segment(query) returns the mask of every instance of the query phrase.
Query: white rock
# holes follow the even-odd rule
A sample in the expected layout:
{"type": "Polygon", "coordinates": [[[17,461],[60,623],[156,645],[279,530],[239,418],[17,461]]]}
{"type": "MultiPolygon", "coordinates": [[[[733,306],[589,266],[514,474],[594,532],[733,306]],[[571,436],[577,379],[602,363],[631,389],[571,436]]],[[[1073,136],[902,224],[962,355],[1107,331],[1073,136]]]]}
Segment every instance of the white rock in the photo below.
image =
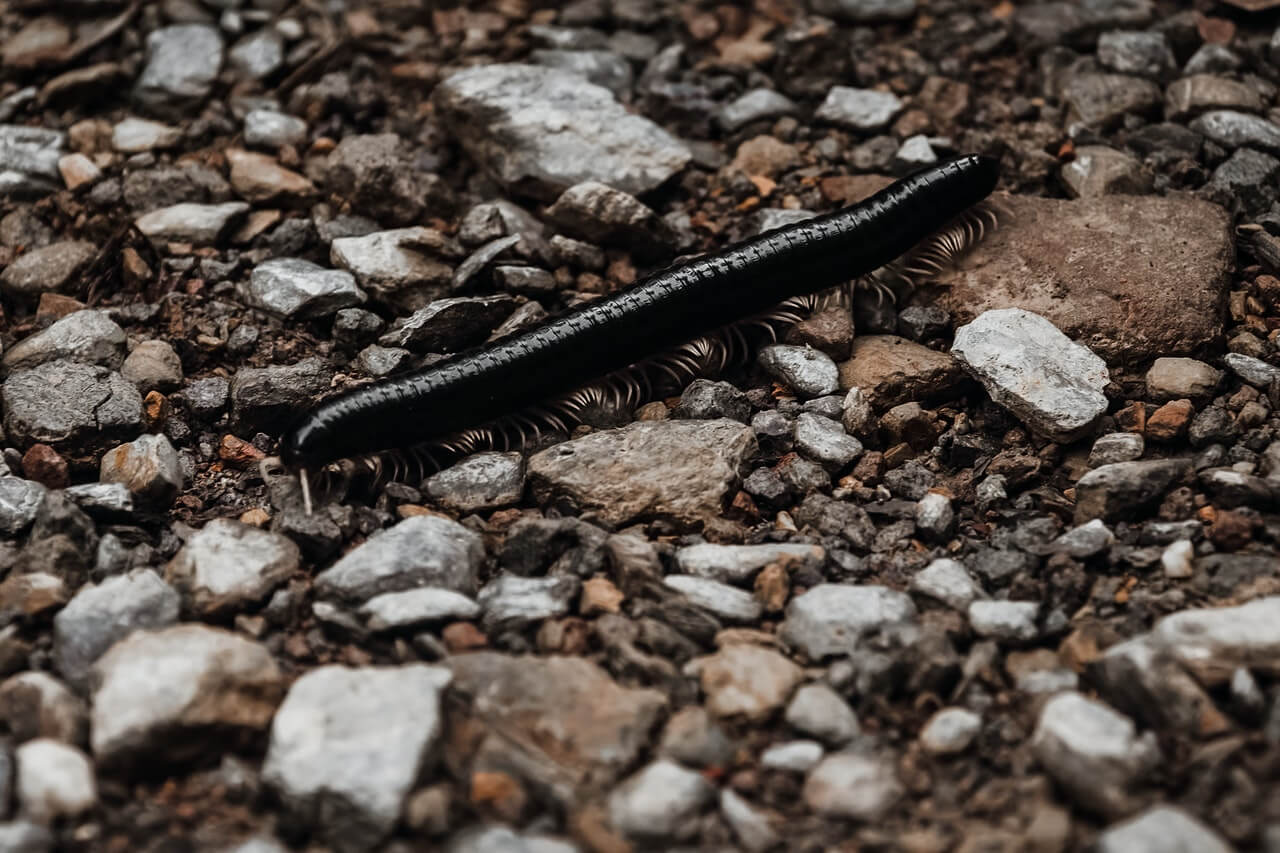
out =
{"type": "Polygon", "coordinates": [[[825,684],[807,684],[798,689],[787,707],[785,715],[786,722],[799,732],[816,738],[831,746],[843,745],[859,734],[860,728],[855,712],[841,696],[825,684]]]}
{"type": "Polygon", "coordinates": [[[692,660],[685,671],[699,675],[702,690],[707,694],[706,709],[718,717],[741,717],[755,721],[765,720],[785,704],[804,676],[800,667],[773,649],[747,644],[731,644],[712,655],[692,660]]]}
{"type": "Polygon", "coordinates": [[[872,131],[884,128],[903,107],[902,101],[895,95],[889,92],[840,86],[833,86],[815,115],[819,120],[860,131],[872,131]]]}
{"type": "Polygon", "coordinates": [[[129,117],[113,126],[111,140],[113,148],[118,152],[131,154],[160,149],[171,148],[181,140],[182,132],[177,128],[144,119],[129,117]]]}
{"type": "Polygon", "coordinates": [[[788,566],[795,563],[820,565],[825,556],[825,549],[820,546],[788,543],[748,545],[724,545],[705,543],[679,548],[675,554],[676,566],[684,573],[731,583],[747,583],[764,567],[775,562],[788,566]]]}
{"type": "Polygon", "coordinates": [[[368,299],[356,284],[354,276],[345,270],[331,270],[301,258],[273,258],[257,265],[246,282],[238,288],[240,295],[250,306],[283,316],[319,317],[362,304],[368,299]]]}
{"type": "Polygon", "coordinates": [[[963,708],[944,708],[935,713],[921,730],[919,738],[923,748],[931,754],[946,755],[958,753],[966,750],[981,731],[982,719],[980,715],[963,708]]]}
{"type": "Polygon", "coordinates": [[[808,740],[796,740],[781,743],[766,749],[761,756],[761,766],[768,769],[782,770],[800,773],[806,773],[821,761],[825,753],[824,747],[819,742],[808,740]]]}
{"type": "Polygon", "coordinates": [[[166,571],[167,580],[182,592],[195,612],[208,616],[236,610],[261,601],[298,569],[301,557],[297,545],[286,536],[225,518],[212,520],[192,536],[169,564],[166,571]]]}
{"type": "Polygon", "coordinates": [[[1098,836],[1095,847],[1097,853],[1232,853],[1233,848],[1215,832],[1179,808],[1157,804],[1133,818],[1109,827],[1098,836]]]}
{"type": "Polygon", "coordinates": [[[752,853],[763,853],[780,844],[781,838],[770,822],[768,817],[727,787],[720,791],[720,812],[730,826],[743,849],[752,853]]]}
{"type": "Polygon", "coordinates": [[[826,757],[810,772],[803,789],[804,800],[812,811],[824,816],[872,822],[883,818],[906,791],[897,776],[896,763],[890,755],[869,755],[857,753],[838,753],[826,757]]]}
{"type": "Polygon", "coordinates": [[[1233,607],[1184,610],[1159,619],[1151,633],[1151,638],[1158,648],[1171,655],[1206,685],[1226,683],[1235,669],[1241,667],[1273,677],[1280,676],[1280,596],[1271,596],[1233,607]]]}
{"type": "Polygon", "coordinates": [[[785,642],[803,652],[810,660],[817,661],[829,656],[856,653],[862,636],[887,625],[915,619],[916,609],[909,596],[883,586],[873,585],[821,584],[792,600],[788,605],[781,635],[785,642]]]}
{"type": "Polygon", "coordinates": [[[188,242],[202,247],[216,243],[235,221],[249,210],[250,206],[244,202],[227,202],[218,204],[181,203],[149,212],[137,218],[134,223],[144,235],[157,241],[188,242]]]}
{"type": "Polygon", "coordinates": [[[471,598],[451,590],[427,587],[383,594],[371,598],[360,608],[359,613],[367,619],[370,630],[379,631],[402,629],[446,621],[475,619],[480,613],[480,605],[471,598]]]}
{"type": "Polygon", "coordinates": [[[1036,602],[1006,601],[974,601],[969,605],[968,616],[971,627],[980,636],[1002,640],[1026,642],[1035,639],[1039,634],[1037,619],[1040,604],[1036,602]]]}
{"type": "Polygon", "coordinates": [[[478,534],[452,520],[431,516],[413,516],[370,538],[362,545],[348,552],[316,579],[317,588],[322,595],[364,600],[379,594],[426,586],[436,586],[467,594],[476,593],[477,575],[484,552],[483,542],[478,534]]]}
{"type": "Polygon", "coordinates": [[[1161,555],[1161,565],[1166,577],[1173,579],[1184,579],[1192,576],[1194,569],[1193,563],[1194,557],[1194,546],[1190,540],[1182,539],[1167,545],[1161,555]]]}
{"type": "Polygon", "coordinates": [[[270,109],[254,109],[247,113],[244,120],[244,140],[246,145],[254,147],[279,148],[285,145],[300,146],[306,142],[307,124],[302,119],[270,109]]]}
{"type": "Polygon", "coordinates": [[[608,807],[610,821],[614,828],[628,837],[658,841],[672,838],[683,823],[697,816],[714,796],[715,791],[702,775],[666,760],[658,760],[648,765],[626,780],[609,796],[608,807]]]}
{"type": "Polygon", "coordinates": [[[1045,318],[1019,308],[989,310],[956,332],[952,352],[966,369],[982,384],[993,400],[1010,410],[1031,428],[1055,440],[1070,440],[1082,434],[1108,408],[1103,389],[1110,380],[1105,362],[1089,349],[1070,340],[1045,318]]]}
{"type": "Polygon", "coordinates": [[[29,741],[18,747],[15,754],[17,766],[16,793],[21,813],[29,819],[41,823],[48,823],[60,817],[72,817],[90,809],[97,803],[97,792],[93,767],[87,756],[77,748],[55,740],[42,738],[29,741]]]}
{"type": "Polygon", "coordinates": [[[746,623],[755,622],[762,614],[762,606],[751,593],[714,580],[690,575],[668,575],[663,580],[664,585],[681,593],[693,604],[729,621],[746,623]]]}
{"type": "Polygon", "coordinates": [[[938,600],[957,610],[966,610],[973,601],[985,597],[985,593],[963,564],[953,559],[941,558],[933,561],[913,577],[910,586],[911,590],[938,600]]]}

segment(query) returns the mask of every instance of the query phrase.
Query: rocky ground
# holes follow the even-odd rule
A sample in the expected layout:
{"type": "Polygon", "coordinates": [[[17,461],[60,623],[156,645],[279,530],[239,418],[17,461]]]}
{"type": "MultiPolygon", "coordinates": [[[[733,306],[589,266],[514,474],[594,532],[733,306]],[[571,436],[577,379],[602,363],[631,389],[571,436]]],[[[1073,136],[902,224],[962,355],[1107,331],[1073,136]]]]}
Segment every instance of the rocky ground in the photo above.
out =
{"type": "Polygon", "coordinates": [[[1280,852],[1280,14],[1269,0],[998,3],[969,0],[757,0],[753,5],[649,0],[499,1],[459,10],[404,0],[11,1],[0,5],[0,362],[4,428],[0,512],[0,851],[638,851],[642,850],[1280,852]],[[623,287],[665,262],[862,198],[890,179],[960,151],[1001,158],[1004,224],[957,268],[895,306],[864,296],[852,312],[819,314],[748,366],[523,454],[493,453],[305,515],[294,480],[258,468],[293,416],[328,393],[426,363],[623,287]]]}

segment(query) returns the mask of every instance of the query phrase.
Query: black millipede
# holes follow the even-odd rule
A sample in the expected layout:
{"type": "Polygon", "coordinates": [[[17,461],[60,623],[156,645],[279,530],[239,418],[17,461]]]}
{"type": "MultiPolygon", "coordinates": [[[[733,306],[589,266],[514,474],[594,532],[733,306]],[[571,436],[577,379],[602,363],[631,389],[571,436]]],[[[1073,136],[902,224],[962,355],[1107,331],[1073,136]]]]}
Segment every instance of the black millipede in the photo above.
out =
{"type": "Polygon", "coordinates": [[[998,182],[998,161],[970,154],[925,169],[896,182],[861,203],[757,236],[719,252],[672,264],[613,296],[586,303],[543,325],[413,371],[341,393],[308,411],[280,440],[281,463],[300,476],[308,512],[311,502],[308,471],[350,477],[362,471],[381,478],[390,463],[396,480],[413,469],[420,476],[438,465],[437,453],[464,454],[491,448],[519,446],[546,427],[567,433],[587,409],[604,404],[635,407],[667,383],[679,386],[748,355],[763,336],[767,341],[836,294],[849,294],[848,283],[885,289],[894,281],[932,274],[979,238],[996,217],[984,202],[998,182]]]}

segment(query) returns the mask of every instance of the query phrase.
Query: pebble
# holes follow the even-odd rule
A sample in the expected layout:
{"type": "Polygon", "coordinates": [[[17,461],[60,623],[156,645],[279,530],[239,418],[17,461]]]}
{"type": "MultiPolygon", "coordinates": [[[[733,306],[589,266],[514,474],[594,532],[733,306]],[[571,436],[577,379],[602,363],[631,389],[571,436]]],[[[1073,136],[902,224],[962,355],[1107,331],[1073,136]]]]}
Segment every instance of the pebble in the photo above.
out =
{"type": "Polygon", "coordinates": [[[19,342],[5,352],[0,364],[8,372],[32,368],[44,363],[61,359],[86,364],[94,364],[113,369],[119,368],[125,359],[126,341],[124,331],[101,310],[79,310],[61,318],[46,329],[19,342]]]}
{"type": "Polygon", "coordinates": [[[161,434],[148,434],[108,451],[102,458],[99,475],[100,483],[122,483],[139,504],[154,508],[168,508],[182,490],[185,478],[181,459],[167,437],[161,434]]]}
{"type": "Polygon", "coordinates": [[[97,791],[93,767],[88,757],[78,748],[52,739],[39,738],[25,742],[15,750],[17,768],[15,790],[20,812],[24,817],[37,823],[48,824],[62,817],[73,818],[91,809],[97,804],[97,791]]]}
{"type": "Polygon", "coordinates": [[[1039,607],[1038,602],[1022,601],[975,600],[969,604],[968,613],[970,626],[978,636],[1013,642],[1028,642],[1037,638],[1040,632],[1037,622],[1039,607]]]}
{"type": "Polygon", "coordinates": [[[848,752],[826,756],[808,775],[803,788],[803,797],[806,804],[812,811],[825,816],[873,823],[883,818],[904,795],[905,790],[897,774],[896,763],[891,756],[848,752]]]}
{"type": "Polygon", "coordinates": [[[300,147],[305,144],[308,127],[305,121],[296,117],[270,109],[252,109],[245,115],[243,135],[245,144],[251,147],[277,149],[287,146],[300,147]]]}
{"type": "Polygon", "coordinates": [[[507,294],[481,297],[451,297],[435,300],[406,318],[393,324],[390,330],[379,338],[379,343],[385,346],[402,347],[417,352],[453,352],[484,339],[514,308],[513,300],[507,294]]]}
{"type": "Polygon", "coordinates": [[[479,592],[478,601],[482,611],[482,621],[487,631],[498,632],[515,629],[565,615],[571,611],[580,591],[581,584],[578,578],[570,576],[526,577],[504,575],[487,584],[479,592]]]}
{"type": "Polygon", "coordinates": [[[1139,460],[1145,451],[1145,442],[1142,433],[1120,432],[1105,434],[1096,439],[1091,449],[1088,461],[1090,467],[1095,468],[1108,464],[1139,460]]]}
{"type": "Polygon", "coordinates": [[[425,763],[437,748],[444,726],[440,700],[453,675],[446,668],[412,664],[393,667],[362,667],[324,666],[308,671],[291,685],[272,722],[269,744],[262,771],[263,781],[278,794],[286,810],[315,830],[324,841],[341,850],[373,850],[393,830],[400,818],[405,800],[418,781],[425,763]]]}
{"type": "MultiPolygon", "coordinates": [[[[28,671],[10,677],[0,685],[0,711],[15,742],[22,742],[36,738],[47,738],[72,744],[79,744],[85,741],[88,729],[87,708],[84,702],[60,681],[44,672],[28,671]]],[[[4,768],[0,766],[0,790],[5,785],[4,768]]]]}
{"type": "Polygon", "coordinates": [[[1152,629],[1150,639],[1156,649],[1172,657],[1205,685],[1227,684],[1237,667],[1270,674],[1278,671],[1276,662],[1280,657],[1280,596],[1270,596],[1232,607],[1183,610],[1161,618],[1152,629]]]}
{"type": "Polygon", "coordinates": [[[384,347],[374,344],[366,347],[357,354],[356,363],[361,370],[373,377],[383,377],[401,371],[411,366],[413,359],[413,354],[405,349],[394,347],[384,347]]]}
{"type": "Polygon", "coordinates": [[[224,234],[250,209],[248,204],[241,202],[227,202],[219,204],[181,203],[153,210],[137,218],[134,223],[143,234],[156,241],[181,242],[201,246],[209,246],[218,243],[224,234]]]}
{"type": "Polygon", "coordinates": [[[490,175],[509,190],[536,195],[549,201],[570,186],[592,179],[636,196],[655,188],[682,169],[693,156],[685,145],[649,120],[626,110],[608,90],[562,70],[522,64],[493,64],[460,71],[436,86],[433,99],[437,114],[472,157],[490,175]]]}
{"type": "Polygon", "coordinates": [[[1191,473],[1191,462],[1185,459],[1155,459],[1105,464],[1086,473],[1076,482],[1076,501],[1075,520],[1078,525],[1094,519],[1112,521],[1132,517],[1135,512],[1145,509],[1158,502],[1173,484],[1191,473]]]}
{"type": "MultiPolygon", "coordinates": [[[[455,201],[437,173],[419,167],[415,150],[394,133],[376,134],[346,134],[330,154],[321,170],[324,188],[349,201],[354,211],[389,226],[416,226],[429,215],[436,215],[439,210],[451,208],[455,201]]],[[[361,234],[375,229],[364,228],[362,223],[361,234]]]]}
{"type": "Polygon", "coordinates": [[[921,133],[906,139],[893,156],[892,166],[896,173],[909,173],[937,163],[938,157],[927,137],[921,133]]]}
{"type": "Polygon", "coordinates": [[[1261,99],[1256,90],[1244,83],[1211,74],[1191,74],[1170,84],[1165,90],[1165,113],[1170,120],[1183,121],[1205,111],[1224,109],[1246,112],[1261,112],[1263,107],[1261,99]]]}
{"type": "Polygon", "coordinates": [[[1081,805],[1106,815],[1119,815],[1129,810],[1136,783],[1158,763],[1160,757],[1154,734],[1148,733],[1139,737],[1132,721],[1103,704],[1073,691],[1065,691],[1054,696],[1044,705],[1031,740],[1031,747],[1036,757],[1054,779],[1081,805]]]}
{"type": "Polygon", "coordinates": [[[1184,579],[1192,576],[1194,569],[1194,546],[1190,540],[1183,539],[1167,545],[1161,554],[1160,562],[1165,576],[1171,579],[1184,579]]]}
{"type": "Polygon", "coordinates": [[[1125,153],[1105,146],[1081,146],[1075,150],[1075,158],[1061,168],[1061,178],[1072,198],[1090,198],[1113,194],[1149,194],[1153,188],[1154,176],[1141,162],[1125,153]]]}
{"type": "Polygon", "coordinates": [[[178,24],[154,30],[147,38],[147,61],[137,81],[134,94],[139,103],[153,112],[166,113],[184,108],[208,97],[223,62],[223,41],[215,28],[201,24],[178,24]]]}
{"type": "Polygon", "coordinates": [[[180,602],[178,594],[150,569],[139,569],[128,574],[109,577],[100,583],[83,586],[54,619],[54,659],[61,676],[77,688],[86,686],[90,669],[94,662],[115,643],[136,629],[159,628],[174,623],[178,618],[180,602]]]}
{"type": "Polygon", "coordinates": [[[752,594],[712,579],[690,575],[672,574],[663,579],[664,585],[679,592],[693,604],[714,614],[725,621],[736,623],[753,623],[761,617],[763,611],[761,605],[752,594]]]}
{"type": "Polygon", "coordinates": [[[136,388],[119,374],[102,367],[61,360],[45,362],[33,368],[12,372],[2,385],[5,414],[4,428],[10,440],[23,446],[38,442],[61,448],[74,448],[81,451],[93,446],[134,437],[142,430],[142,399],[136,388]]]}
{"type": "Polygon", "coordinates": [[[815,119],[860,132],[870,132],[884,129],[903,108],[903,103],[897,96],[889,92],[833,85],[815,114],[815,119]]]}
{"type": "Polygon", "coordinates": [[[1156,112],[1163,103],[1162,91],[1152,82],[1128,75],[1084,72],[1072,75],[1063,88],[1062,97],[1070,109],[1069,120],[1102,130],[1120,123],[1127,114],[1145,115],[1156,112]]]}
{"type": "Polygon", "coordinates": [[[315,189],[310,180],[299,174],[283,167],[271,155],[234,148],[225,150],[224,155],[231,167],[229,178],[232,188],[242,199],[257,203],[269,202],[288,203],[298,202],[313,194],[315,189]]]}
{"type": "Polygon", "coordinates": [[[949,498],[945,495],[935,492],[929,492],[917,502],[914,518],[918,532],[926,538],[936,542],[945,540],[950,537],[955,525],[955,514],[949,498]]]}
{"type": "Polygon", "coordinates": [[[68,289],[79,271],[97,255],[98,248],[95,244],[85,241],[61,241],[30,249],[12,261],[0,274],[0,289],[9,294],[26,299],[35,300],[45,293],[58,293],[68,289]]]}
{"type": "Polygon", "coordinates": [[[785,567],[798,566],[818,567],[825,558],[825,550],[822,546],[786,543],[749,545],[725,545],[705,543],[680,548],[675,553],[676,564],[680,571],[687,574],[735,584],[748,584],[759,571],[769,564],[778,563],[785,567]]]}
{"type": "Polygon", "coordinates": [[[751,405],[747,397],[733,385],[727,382],[719,382],[699,378],[690,383],[681,395],[680,401],[670,414],[673,418],[704,419],[728,418],[744,423],[751,420],[751,405]]]}
{"type": "Polygon", "coordinates": [[[154,760],[173,761],[208,754],[219,754],[239,737],[253,737],[266,729],[285,690],[285,680],[268,649],[225,630],[197,624],[182,624],[163,629],[136,631],[114,645],[94,666],[91,731],[92,751],[100,766],[143,765],[154,760]]]}
{"type": "Polygon", "coordinates": [[[846,434],[843,427],[839,422],[804,411],[795,420],[794,436],[796,448],[831,472],[841,470],[863,453],[863,447],[859,440],[846,434]]]}
{"type": "Polygon", "coordinates": [[[309,407],[313,400],[330,389],[330,375],[324,362],[318,358],[309,358],[292,365],[273,365],[262,368],[240,368],[229,384],[233,428],[243,433],[253,429],[281,431],[296,418],[299,411],[309,407]]]}
{"type": "Polygon", "coordinates": [[[226,408],[230,392],[230,383],[225,378],[215,376],[191,380],[183,390],[182,396],[193,415],[202,418],[214,418],[226,408]]]}
{"type": "Polygon", "coordinates": [[[731,644],[706,657],[696,659],[688,665],[698,676],[706,698],[705,707],[710,713],[721,718],[740,718],[756,722],[763,721],[782,708],[803,678],[803,670],[776,650],[749,644],[731,644]]]}
{"type": "Polygon", "coordinates": [[[809,684],[801,687],[796,691],[786,709],[785,720],[793,728],[802,734],[810,736],[830,746],[838,747],[850,741],[861,732],[856,714],[844,699],[829,687],[823,684],[809,684]]]}
{"type": "Polygon", "coordinates": [[[1280,126],[1261,117],[1232,110],[1214,110],[1191,121],[1190,128],[1229,150],[1244,147],[1256,148],[1273,153],[1280,153],[1280,126]]]}
{"type": "Polygon", "coordinates": [[[706,421],[677,420],[635,423],[622,428],[598,432],[560,444],[531,456],[528,463],[529,482],[534,499],[545,505],[555,496],[566,496],[583,509],[595,510],[606,523],[621,526],[640,516],[668,518],[682,524],[694,524],[718,512],[738,487],[738,471],[757,449],[754,434],[748,426],[726,419],[706,421]],[[600,471],[609,471],[609,477],[600,477],[600,471]]]}
{"type": "Polygon", "coordinates": [[[941,558],[933,561],[913,576],[910,586],[911,590],[942,602],[956,610],[968,611],[969,605],[976,600],[985,597],[985,593],[963,564],[953,559],[941,558]]]}
{"type": "Polygon", "coordinates": [[[51,853],[55,848],[55,840],[53,832],[48,828],[31,821],[21,819],[0,823],[0,849],[17,853],[51,853]]]}
{"type": "Polygon", "coordinates": [[[670,761],[660,759],[647,765],[617,787],[608,797],[609,821],[615,829],[627,837],[658,842],[674,838],[683,825],[697,817],[715,797],[715,790],[701,774],[681,767],[670,761]]]}
{"type": "Polygon", "coordinates": [[[124,361],[120,368],[121,375],[135,385],[143,395],[153,391],[169,392],[176,389],[182,384],[183,374],[180,357],[166,340],[146,340],[137,344],[124,361]]]}
{"type": "Polygon", "coordinates": [[[764,371],[797,393],[807,398],[819,397],[835,393],[840,387],[839,371],[834,361],[824,353],[813,348],[780,344],[773,344],[761,348],[757,361],[764,371]]]}
{"type": "Polygon", "coordinates": [[[6,174],[12,173],[16,177],[29,176],[35,178],[57,179],[58,175],[58,163],[66,144],[66,134],[58,130],[12,124],[0,124],[0,163],[4,164],[0,172],[6,174]]]}
{"type": "Polygon", "coordinates": [[[356,285],[355,277],[351,273],[341,270],[330,270],[300,258],[273,258],[257,265],[253,270],[247,283],[241,285],[238,292],[249,306],[287,317],[292,316],[319,317],[362,304],[368,298],[356,285]]]}
{"type": "Polygon", "coordinates": [[[895,624],[914,620],[917,611],[908,595],[882,586],[825,583],[814,587],[789,602],[780,635],[784,642],[800,651],[810,660],[816,662],[834,655],[856,655],[863,635],[895,624]]]}
{"type": "Polygon", "coordinates": [[[406,310],[418,310],[446,293],[450,286],[454,268],[448,261],[460,256],[462,249],[437,231],[423,227],[411,227],[336,239],[331,243],[330,262],[354,274],[359,284],[375,298],[406,310]]]}
{"type": "Polygon", "coordinates": [[[478,573],[484,556],[484,547],[480,536],[457,522],[436,516],[413,516],[370,538],[363,544],[345,554],[334,564],[316,577],[316,588],[320,595],[364,602],[376,595],[419,587],[439,587],[467,595],[476,594],[478,573]]]}
{"type": "Polygon", "coordinates": [[[658,751],[661,756],[668,757],[688,766],[700,768],[710,768],[732,764],[736,747],[721,725],[700,705],[691,705],[673,714],[664,727],[658,751]]]}
{"type": "Polygon", "coordinates": [[[524,491],[524,459],[522,454],[513,452],[486,452],[473,455],[427,478],[423,485],[424,493],[438,504],[461,515],[490,510],[518,503],[524,491]]]}
{"type": "Polygon", "coordinates": [[[1223,363],[1247,383],[1261,389],[1268,389],[1275,380],[1280,379],[1280,368],[1248,355],[1233,352],[1223,355],[1223,363]]]}
{"type": "Polygon", "coordinates": [[[361,606],[359,612],[366,620],[370,629],[376,631],[390,631],[415,628],[451,621],[472,620],[480,615],[481,607],[475,600],[451,590],[431,587],[424,587],[374,596],[361,606]]]}
{"type": "Polygon", "coordinates": [[[952,352],[971,374],[981,382],[993,400],[1010,410],[1031,428],[1057,440],[1068,441],[1086,431],[1109,406],[1102,390],[1110,381],[1106,363],[1087,348],[1073,342],[1044,318],[1018,308],[989,311],[957,330],[952,352]]]}
{"type": "Polygon", "coordinates": [[[1110,826],[1099,834],[1095,845],[1098,853],[1167,853],[1172,850],[1181,853],[1230,853],[1234,849],[1216,833],[1180,808],[1166,805],[1154,805],[1130,819],[1110,826]]]}
{"type": "Polygon", "coordinates": [[[851,358],[839,364],[839,388],[858,388],[868,405],[881,409],[934,396],[943,396],[957,389],[965,378],[958,361],[951,355],[893,335],[860,335],[853,340],[851,358]]]}
{"type": "Polygon", "coordinates": [[[1145,376],[1148,396],[1157,401],[1174,400],[1184,398],[1201,401],[1212,397],[1222,378],[1222,372],[1203,362],[1188,358],[1157,358],[1145,376]]]}
{"type": "Polygon", "coordinates": [[[166,567],[166,580],[181,592],[189,608],[203,618],[216,617],[236,612],[261,601],[299,569],[300,555],[297,545],[285,536],[256,528],[232,519],[223,518],[210,521],[191,537],[166,567]]]}
{"type": "Polygon", "coordinates": [[[228,64],[243,77],[251,79],[261,79],[269,77],[281,68],[285,58],[283,37],[272,27],[264,27],[240,39],[227,53],[228,64]]]}
{"type": "Polygon", "coordinates": [[[777,744],[767,749],[762,753],[760,761],[762,768],[799,773],[806,773],[821,761],[825,753],[824,747],[819,742],[808,740],[796,740],[777,744]]]}
{"type": "Polygon", "coordinates": [[[172,148],[182,140],[182,131],[177,128],[156,122],[134,117],[129,117],[115,124],[111,133],[111,145],[118,153],[133,154],[152,150],[172,148]]]}
{"type": "Polygon", "coordinates": [[[75,153],[61,156],[58,163],[59,172],[67,188],[74,191],[93,184],[102,179],[104,172],[90,159],[81,153],[75,153]]]}
{"type": "Polygon", "coordinates": [[[0,481],[0,530],[11,536],[17,534],[30,525],[35,518],[46,493],[45,487],[35,481],[9,476],[1,476],[0,481]]]}
{"type": "Polygon", "coordinates": [[[935,755],[953,755],[965,751],[974,741],[981,732],[982,720],[980,715],[964,708],[951,707],[939,710],[932,715],[921,730],[919,738],[922,747],[929,753],[935,755]]]}
{"type": "Polygon", "coordinates": [[[1162,79],[1172,75],[1176,69],[1175,57],[1163,33],[1146,31],[1113,31],[1100,34],[1097,43],[1097,56],[1102,65],[1116,72],[1157,79],[1162,79]]]}
{"type": "Polygon", "coordinates": [[[674,237],[666,223],[650,208],[631,195],[599,181],[585,181],[567,188],[547,210],[547,216],[571,235],[595,244],[616,244],[626,246],[648,256],[659,257],[669,254],[674,237]]]}
{"type": "Polygon", "coordinates": [[[763,853],[776,847],[781,841],[781,837],[774,828],[769,817],[727,787],[721,789],[719,802],[721,814],[729,825],[742,848],[750,853],[763,853]]]}
{"type": "Polygon", "coordinates": [[[768,119],[773,119],[798,113],[799,107],[787,96],[772,89],[756,88],[747,92],[720,108],[715,117],[717,123],[726,131],[732,133],[753,122],[768,119]]]}

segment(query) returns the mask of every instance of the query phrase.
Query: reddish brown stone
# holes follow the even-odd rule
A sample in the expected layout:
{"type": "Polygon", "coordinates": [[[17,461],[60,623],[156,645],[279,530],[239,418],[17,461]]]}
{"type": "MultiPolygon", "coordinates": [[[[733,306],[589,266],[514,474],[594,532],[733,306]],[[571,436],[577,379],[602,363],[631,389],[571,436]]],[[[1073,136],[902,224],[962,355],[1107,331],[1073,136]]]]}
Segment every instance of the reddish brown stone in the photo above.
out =
{"type": "Polygon", "coordinates": [[[64,488],[70,484],[68,462],[49,445],[38,443],[31,446],[22,457],[22,469],[26,477],[52,489],[64,488]]]}
{"type": "Polygon", "coordinates": [[[1145,434],[1147,438],[1156,441],[1170,441],[1184,434],[1195,412],[1192,401],[1185,399],[1171,401],[1161,406],[1147,418],[1145,434]]]}

